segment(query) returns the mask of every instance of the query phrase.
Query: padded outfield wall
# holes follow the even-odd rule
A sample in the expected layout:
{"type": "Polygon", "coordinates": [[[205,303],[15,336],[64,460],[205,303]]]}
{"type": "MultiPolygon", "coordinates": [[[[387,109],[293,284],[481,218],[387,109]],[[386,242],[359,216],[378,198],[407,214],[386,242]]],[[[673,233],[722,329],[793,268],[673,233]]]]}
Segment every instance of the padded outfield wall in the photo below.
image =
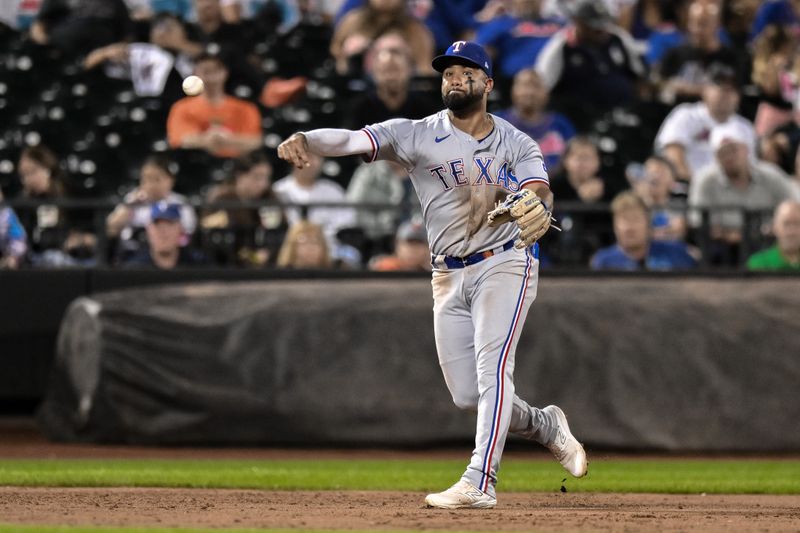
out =
{"type": "MultiPolygon", "coordinates": [[[[55,440],[165,444],[250,445],[257,444],[413,445],[472,440],[474,419],[453,406],[438,369],[433,338],[430,281],[416,278],[332,279],[194,283],[96,293],[73,301],[61,325],[56,359],[38,420],[45,432],[55,440]]],[[[518,347],[515,382],[518,393],[535,405],[560,404],[583,440],[595,448],[691,451],[800,451],[800,400],[800,292],[797,278],[565,277],[544,277],[518,347]]]]}

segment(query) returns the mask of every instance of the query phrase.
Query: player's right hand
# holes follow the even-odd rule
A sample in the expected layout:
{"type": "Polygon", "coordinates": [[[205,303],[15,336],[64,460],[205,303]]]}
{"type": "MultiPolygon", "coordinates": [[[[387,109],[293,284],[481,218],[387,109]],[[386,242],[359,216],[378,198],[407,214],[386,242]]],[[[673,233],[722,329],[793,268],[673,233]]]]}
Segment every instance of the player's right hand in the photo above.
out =
{"type": "Polygon", "coordinates": [[[308,143],[304,134],[299,132],[292,135],[278,146],[277,152],[279,157],[284,160],[291,163],[299,169],[310,166],[308,143]]]}

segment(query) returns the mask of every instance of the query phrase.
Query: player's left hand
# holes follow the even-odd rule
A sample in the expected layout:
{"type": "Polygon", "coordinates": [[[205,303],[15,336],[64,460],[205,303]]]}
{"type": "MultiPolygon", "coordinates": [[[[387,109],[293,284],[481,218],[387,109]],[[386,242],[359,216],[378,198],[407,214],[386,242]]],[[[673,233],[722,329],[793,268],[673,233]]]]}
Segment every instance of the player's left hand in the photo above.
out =
{"type": "Polygon", "coordinates": [[[532,190],[525,189],[513,194],[509,194],[503,202],[499,202],[495,208],[488,213],[488,224],[492,227],[514,220],[520,229],[519,237],[515,242],[515,247],[521,249],[531,246],[548,231],[553,220],[552,214],[541,199],[532,190]]]}
{"type": "Polygon", "coordinates": [[[301,169],[310,165],[308,143],[304,134],[300,132],[293,134],[279,145],[277,150],[279,158],[291,163],[299,169],[301,169]]]}

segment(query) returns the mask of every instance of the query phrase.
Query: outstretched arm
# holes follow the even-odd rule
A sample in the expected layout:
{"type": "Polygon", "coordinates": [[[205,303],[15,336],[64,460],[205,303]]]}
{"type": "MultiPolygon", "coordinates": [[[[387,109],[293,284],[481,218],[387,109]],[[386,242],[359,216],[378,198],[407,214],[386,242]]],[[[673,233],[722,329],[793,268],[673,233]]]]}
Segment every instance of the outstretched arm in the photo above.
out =
{"type": "Polygon", "coordinates": [[[298,169],[309,165],[308,154],[312,153],[322,156],[341,156],[373,153],[374,149],[373,141],[364,130],[355,131],[343,129],[336,129],[324,128],[294,134],[278,146],[278,157],[295,165],[298,169]]]}

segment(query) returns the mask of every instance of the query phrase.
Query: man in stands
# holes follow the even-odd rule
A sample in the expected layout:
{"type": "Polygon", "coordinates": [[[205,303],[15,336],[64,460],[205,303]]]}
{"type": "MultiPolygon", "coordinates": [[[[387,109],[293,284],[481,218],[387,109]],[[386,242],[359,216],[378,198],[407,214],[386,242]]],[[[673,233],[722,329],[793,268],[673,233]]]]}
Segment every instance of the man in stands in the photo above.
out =
{"type": "Polygon", "coordinates": [[[226,66],[219,56],[206,53],[195,59],[195,74],[204,81],[205,89],[201,95],[184,98],[175,103],[170,111],[167,124],[167,132],[170,145],[174,148],[195,149],[202,149],[218,157],[236,157],[250,152],[260,147],[262,140],[261,117],[258,109],[254,104],[229,95],[225,93],[225,84],[228,74],[226,66]]]}

